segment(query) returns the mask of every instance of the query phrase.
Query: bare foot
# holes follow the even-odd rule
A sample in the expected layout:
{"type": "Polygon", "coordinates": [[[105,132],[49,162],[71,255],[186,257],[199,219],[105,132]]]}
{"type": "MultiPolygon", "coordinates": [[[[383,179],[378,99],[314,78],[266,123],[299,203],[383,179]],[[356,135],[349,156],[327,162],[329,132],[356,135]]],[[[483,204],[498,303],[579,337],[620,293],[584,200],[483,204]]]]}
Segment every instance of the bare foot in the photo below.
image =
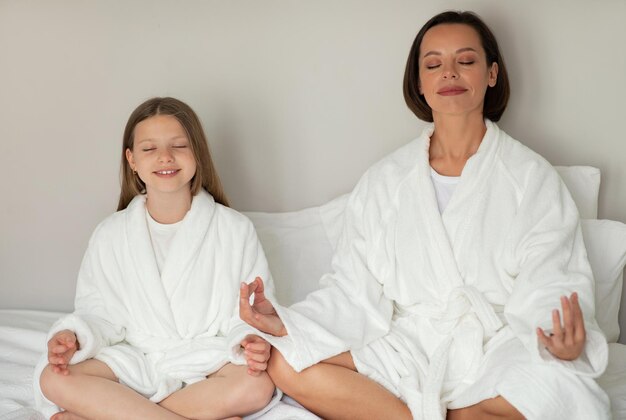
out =
{"type": "Polygon", "coordinates": [[[52,420],[87,420],[82,417],[76,414],[67,411],[63,411],[55,414],[49,419],[52,420]]]}

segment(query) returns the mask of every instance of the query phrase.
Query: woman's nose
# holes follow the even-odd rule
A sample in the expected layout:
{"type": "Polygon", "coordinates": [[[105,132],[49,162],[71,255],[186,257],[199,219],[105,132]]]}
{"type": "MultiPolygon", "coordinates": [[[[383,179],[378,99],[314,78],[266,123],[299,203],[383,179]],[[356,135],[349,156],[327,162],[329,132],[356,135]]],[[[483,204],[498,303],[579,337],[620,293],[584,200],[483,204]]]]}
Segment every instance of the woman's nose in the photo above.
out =
{"type": "Polygon", "coordinates": [[[458,78],[458,74],[454,66],[446,66],[443,70],[442,75],[444,79],[453,79],[453,80],[458,78]]]}

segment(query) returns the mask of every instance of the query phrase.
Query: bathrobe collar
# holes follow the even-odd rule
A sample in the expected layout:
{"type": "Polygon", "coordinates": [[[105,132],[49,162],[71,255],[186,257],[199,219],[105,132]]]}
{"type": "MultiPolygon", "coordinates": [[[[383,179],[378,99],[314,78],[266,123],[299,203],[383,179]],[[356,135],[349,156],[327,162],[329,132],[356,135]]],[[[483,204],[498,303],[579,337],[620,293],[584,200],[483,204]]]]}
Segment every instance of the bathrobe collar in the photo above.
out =
{"type": "Polygon", "coordinates": [[[132,269],[140,282],[146,285],[143,289],[146,304],[152,312],[153,316],[159,320],[155,325],[162,325],[168,335],[174,335],[178,334],[171,303],[174,293],[184,277],[189,275],[189,270],[203,243],[215,211],[215,203],[213,197],[202,189],[192,200],[191,208],[184,217],[180,226],[174,237],[161,274],[159,273],[146,219],[146,195],[136,195],[127,208],[125,222],[125,228],[132,269]]]}

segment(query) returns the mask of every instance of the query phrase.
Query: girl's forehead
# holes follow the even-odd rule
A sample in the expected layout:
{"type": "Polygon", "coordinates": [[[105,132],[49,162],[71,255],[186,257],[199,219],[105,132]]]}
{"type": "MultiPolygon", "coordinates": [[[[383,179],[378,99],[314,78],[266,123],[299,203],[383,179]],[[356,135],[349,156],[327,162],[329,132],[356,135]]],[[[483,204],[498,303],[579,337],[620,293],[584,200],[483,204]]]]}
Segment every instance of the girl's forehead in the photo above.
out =
{"type": "Polygon", "coordinates": [[[142,136],[167,137],[172,134],[181,135],[179,134],[185,135],[186,133],[179,121],[174,117],[170,115],[155,115],[157,116],[150,117],[138,123],[135,128],[135,136],[142,136]]]}

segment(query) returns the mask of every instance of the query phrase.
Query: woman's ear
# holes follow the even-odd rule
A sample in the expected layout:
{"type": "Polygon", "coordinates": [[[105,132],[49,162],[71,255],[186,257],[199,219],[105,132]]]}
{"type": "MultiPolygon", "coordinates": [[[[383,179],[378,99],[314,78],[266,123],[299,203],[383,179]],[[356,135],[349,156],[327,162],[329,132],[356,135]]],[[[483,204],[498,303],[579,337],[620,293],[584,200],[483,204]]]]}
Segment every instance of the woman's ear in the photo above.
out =
{"type": "Polygon", "coordinates": [[[498,70],[498,65],[495,61],[494,64],[493,62],[489,71],[489,79],[488,84],[491,88],[495,86],[497,82],[498,70]]]}

